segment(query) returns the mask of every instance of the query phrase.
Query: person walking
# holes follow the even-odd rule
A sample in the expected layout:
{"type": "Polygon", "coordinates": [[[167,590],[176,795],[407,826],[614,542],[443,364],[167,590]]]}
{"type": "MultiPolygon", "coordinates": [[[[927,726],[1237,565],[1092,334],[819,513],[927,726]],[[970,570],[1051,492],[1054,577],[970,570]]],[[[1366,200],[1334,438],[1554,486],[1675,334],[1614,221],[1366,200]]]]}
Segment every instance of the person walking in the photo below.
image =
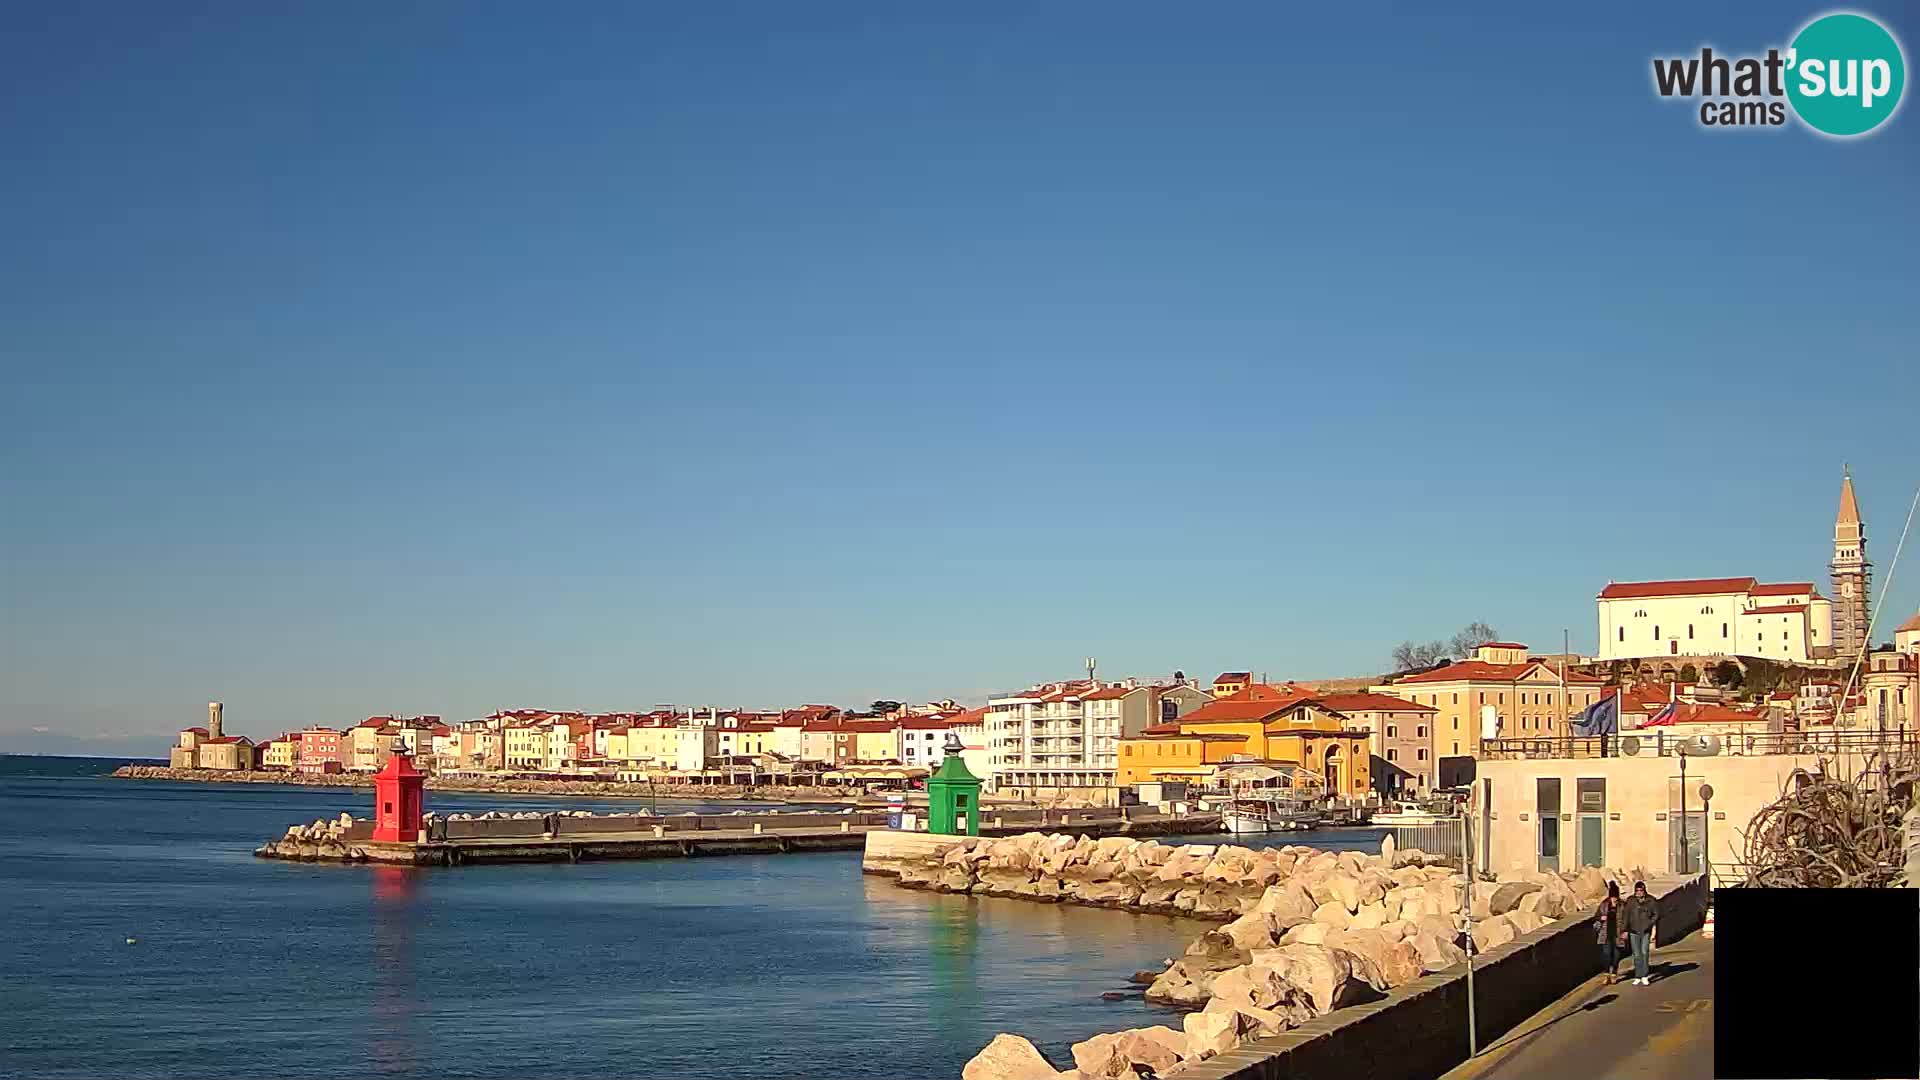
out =
{"type": "Polygon", "coordinates": [[[1624,906],[1625,925],[1631,947],[1634,966],[1634,985],[1650,985],[1649,964],[1651,952],[1657,943],[1658,908],[1642,880],[1634,883],[1632,896],[1624,906]]]}
{"type": "Polygon", "coordinates": [[[1618,981],[1618,962],[1627,939],[1624,915],[1624,902],[1621,897],[1618,884],[1610,881],[1607,885],[1607,894],[1598,907],[1594,921],[1597,942],[1600,946],[1609,985],[1618,981]]]}

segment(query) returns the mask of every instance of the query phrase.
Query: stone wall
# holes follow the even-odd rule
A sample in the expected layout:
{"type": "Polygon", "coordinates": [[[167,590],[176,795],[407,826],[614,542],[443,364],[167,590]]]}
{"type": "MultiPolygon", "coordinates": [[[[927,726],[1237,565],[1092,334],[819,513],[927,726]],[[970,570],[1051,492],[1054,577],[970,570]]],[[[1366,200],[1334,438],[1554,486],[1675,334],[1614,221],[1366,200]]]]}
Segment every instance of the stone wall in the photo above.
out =
{"type": "MultiPolygon", "coordinates": [[[[1496,996],[1521,1008],[1553,988],[1576,962],[1593,971],[1598,957],[1585,919],[1610,882],[1643,878],[1640,872],[1587,868],[1564,874],[1516,871],[1496,880],[1470,881],[1418,851],[1397,851],[1388,839],[1378,856],[1298,847],[1256,850],[1228,845],[1169,846],[1118,837],[1102,841],[1032,834],[905,856],[900,883],[913,887],[1229,919],[1225,926],[1204,932],[1162,972],[1141,972],[1148,1000],[1193,1009],[1178,1031],[1160,1026],[1097,1036],[1074,1047],[1075,1068],[1067,1073],[1043,1071],[1025,1056],[1033,1047],[1015,1035],[1002,1035],[966,1068],[965,1080],[1027,1080],[1040,1076],[1117,1077],[1145,1065],[1162,1077],[1182,1076],[1257,1039],[1303,1032],[1332,1015],[1362,1023],[1367,1014],[1347,1012],[1400,994],[1464,964],[1467,946],[1502,965],[1496,996]],[[1542,928],[1568,918],[1574,936],[1544,952],[1508,948],[1518,938],[1533,944],[1542,928]],[[1584,954],[1572,946],[1584,934],[1584,954]]],[[[1382,1039],[1374,1028],[1375,1052],[1392,1053],[1408,1034],[1382,1039]]],[[[1498,1003],[1485,1018],[1490,1025],[1505,1022],[1498,1003]]],[[[1361,1075],[1386,1075],[1363,1067],[1361,1075]]]]}
{"type": "MultiPolygon", "coordinates": [[[[1257,1039],[1210,1059],[1163,1074],[1167,1080],[1305,1080],[1310,1077],[1364,1076],[1374,1080],[1430,1080],[1467,1061],[1467,976],[1462,966],[1418,978],[1375,1002],[1355,1006],[1309,1022],[1277,1036],[1257,1039]]],[[[1484,1048],[1598,972],[1599,962],[1589,912],[1584,910],[1475,957],[1472,983],[1479,1045],[1484,1048]]],[[[1650,890],[1660,896],[1662,938],[1677,938],[1700,925],[1706,897],[1701,880],[1659,878],[1648,881],[1650,890]]]]}

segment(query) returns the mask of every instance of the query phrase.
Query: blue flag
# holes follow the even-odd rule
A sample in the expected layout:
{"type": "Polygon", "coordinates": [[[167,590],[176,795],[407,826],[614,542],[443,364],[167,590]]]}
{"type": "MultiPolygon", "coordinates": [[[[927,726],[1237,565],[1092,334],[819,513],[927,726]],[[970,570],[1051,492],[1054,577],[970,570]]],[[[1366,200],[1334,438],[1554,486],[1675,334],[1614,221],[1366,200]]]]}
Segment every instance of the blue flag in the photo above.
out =
{"type": "Polygon", "coordinates": [[[1579,737],[1618,734],[1619,695],[1609,695],[1589,706],[1572,720],[1572,734],[1579,737]]]}

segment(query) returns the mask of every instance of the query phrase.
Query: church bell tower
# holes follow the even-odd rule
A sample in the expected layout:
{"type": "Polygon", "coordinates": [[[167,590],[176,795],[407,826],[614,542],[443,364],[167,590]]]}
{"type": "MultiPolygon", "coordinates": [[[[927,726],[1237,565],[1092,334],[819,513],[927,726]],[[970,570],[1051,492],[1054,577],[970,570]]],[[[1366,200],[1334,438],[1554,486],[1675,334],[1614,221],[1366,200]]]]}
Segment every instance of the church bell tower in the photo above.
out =
{"type": "Polygon", "coordinates": [[[1869,625],[1869,591],[1871,566],[1866,554],[1866,538],[1849,470],[1845,468],[1834,535],[1834,556],[1830,565],[1833,594],[1833,643],[1836,658],[1851,662],[1866,645],[1869,625]]]}

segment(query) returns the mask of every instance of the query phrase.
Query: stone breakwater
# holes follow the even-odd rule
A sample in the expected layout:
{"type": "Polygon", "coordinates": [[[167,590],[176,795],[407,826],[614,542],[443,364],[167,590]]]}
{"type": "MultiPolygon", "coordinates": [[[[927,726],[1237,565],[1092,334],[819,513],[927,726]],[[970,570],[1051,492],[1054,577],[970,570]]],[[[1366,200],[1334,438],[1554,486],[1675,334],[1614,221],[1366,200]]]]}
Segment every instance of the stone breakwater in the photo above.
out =
{"type": "MultiPolygon", "coordinates": [[[[643,784],[602,781],[466,777],[454,779],[429,777],[426,782],[428,790],[634,799],[767,801],[772,802],[830,802],[862,796],[862,789],[833,785],[810,786],[742,785],[663,785],[653,788],[643,784]]],[[[125,765],[112,772],[116,778],[218,783],[260,783],[310,787],[371,788],[371,774],[357,773],[318,774],[267,770],[241,771],[204,769],[179,769],[163,766],[125,765]]]]}
{"type": "Polygon", "coordinates": [[[1178,1030],[1162,1025],[1099,1035],[1072,1046],[1073,1067],[1063,1072],[1020,1035],[1000,1034],[965,1067],[962,1080],[1084,1080],[1131,1077],[1146,1069],[1163,1079],[1257,1037],[1274,1035],[1349,1005],[1371,1001],[1430,972],[1444,971],[1465,961],[1469,933],[1474,951],[1483,952],[1598,903],[1609,881],[1631,882],[1640,874],[1594,868],[1563,874],[1519,872],[1472,883],[1425,852],[1395,849],[1390,838],[1378,855],[1291,846],[1263,851],[1228,845],[1167,845],[1125,837],[1096,840],[1038,833],[993,840],[962,841],[929,856],[903,860],[897,871],[904,887],[1103,906],[1229,921],[1204,933],[1162,971],[1137,974],[1149,1001],[1190,1009],[1178,1030]],[[1471,914],[1466,932],[1457,921],[1463,909],[1471,914]]]}
{"type": "Polygon", "coordinates": [[[372,833],[372,822],[343,812],[335,819],[318,819],[310,824],[289,826],[284,836],[256,848],[254,853],[257,857],[304,861],[366,862],[369,854],[354,841],[367,839],[372,833]]]}

